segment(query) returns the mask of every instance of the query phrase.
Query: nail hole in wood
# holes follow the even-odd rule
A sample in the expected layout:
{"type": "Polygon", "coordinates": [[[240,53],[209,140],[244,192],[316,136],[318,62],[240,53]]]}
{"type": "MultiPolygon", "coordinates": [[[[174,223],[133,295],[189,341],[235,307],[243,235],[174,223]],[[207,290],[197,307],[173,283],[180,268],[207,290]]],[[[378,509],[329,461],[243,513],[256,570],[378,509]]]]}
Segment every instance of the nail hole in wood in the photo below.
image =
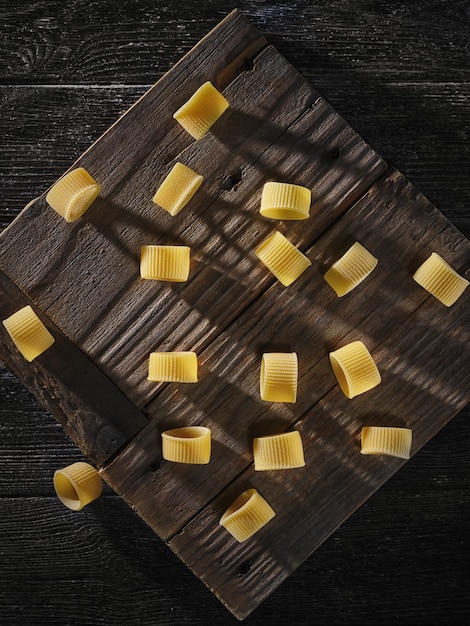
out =
{"type": "Polygon", "coordinates": [[[245,576],[250,571],[251,567],[251,562],[249,561],[244,561],[239,567],[236,573],[237,578],[238,577],[245,576]]]}
{"type": "Polygon", "coordinates": [[[238,169],[225,177],[222,182],[222,186],[224,190],[232,190],[235,186],[241,182],[242,176],[242,172],[238,169]]]}
{"type": "Polygon", "coordinates": [[[241,67],[241,70],[244,71],[253,71],[254,67],[254,60],[252,59],[246,59],[241,67]]]}
{"type": "Polygon", "coordinates": [[[159,470],[161,462],[161,459],[158,459],[150,466],[149,471],[151,472],[155,472],[159,470]]]}
{"type": "Polygon", "coordinates": [[[331,150],[330,155],[331,160],[335,160],[338,159],[341,153],[341,149],[338,147],[336,147],[331,150]]]}

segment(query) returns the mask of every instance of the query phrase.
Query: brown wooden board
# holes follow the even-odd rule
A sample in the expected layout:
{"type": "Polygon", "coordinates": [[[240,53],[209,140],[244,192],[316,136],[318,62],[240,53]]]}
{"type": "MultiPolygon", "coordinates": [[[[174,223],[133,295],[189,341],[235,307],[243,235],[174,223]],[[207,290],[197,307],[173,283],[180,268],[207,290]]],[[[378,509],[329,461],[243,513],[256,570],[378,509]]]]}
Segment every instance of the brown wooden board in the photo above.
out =
{"type": "MultiPolygon", "coordinates": [[[[418,267],[430,245],[446,250],[446,245],[436,243],[450,227],[446,219],[401,175],[394,171],[378,183],[306,252],[313,265],[288,289],[276,283],[206,349],[199,355],[200,373],[198,385],[168,386],[145,409],[152,418],[127,449],[106,467],[105,476],[116,491],[132,504],[161,537],[167,539],[176,533],[209,501],[214,497],[252,461],[251,440],[266,431],[284,430],[310,410],[336,384],[326,353],[345,342],[359,338],[373,351],[394,331],[409,324],[415,311],[429,295],[411,279],[413,266],[418,267]],[[214,443],[211,465],[194,473],[193,468],[160,462],[160,434],[162,430],[190,423],[211,427],[214,443]],[[259,395],[259,366],[262,352],[278,349],[297,352],[300,364],[298,401],[293,405],[261,402],[259,395]],[[378,267],[367,280],[346,297],[338,298],[321,276],[327,266],[346,250],[357,239],[380,259],[378,267]]],[[[462,250],[453,260],[465,263],[467,240],[463,239],[462,250]]]]}
{"type": "Polygon", "coordinates": [[[358,453],[358,432],[371,419],[414,428],[413,454],[469,401],[468,292],[449,310],[412,281],[413,272],[432,250],[440,253],[463,274],[468,273],[469,243],[404,177],[385,163],[237,10],[233,12],[176,65],[73,165],[85,166],[102,184],[102,194],[83,218],[67,225],[45,203],[45,194],[33,201],[0,237],[1,318],[31,302],[58,341],[31,365],[20,360],[4,330],[0,336],[1,357],[57,418],[78,446],[101,468],[101,474],[237,617],[244,618],[403,463],[395,459],[367,458],[358,453]],[[384,379],[380,387],[350,402],[340,393],[328,362],[328,351],[361,337],[376,358],[384,379]],[[251,443],[253,436],[294,427],[303,432],[307,465],[301,471],[256,473],[252,469],[251,443]],[[239,490],[254,484],[276,509],[276,519],[247,543],[238,546],[217,522],[239,490]],[[259,397],[259,361],[265,349],[296,350],[300,361],[299,397],[295,405],[263,404],[259,397]],[[160,433],[165,428],[186,423],[207,423],[213,434],[213,456],[208,467],[177,466],[161,460],[160,433]],[[171,116],[204,80],[212,80],[229,100],[231,107],[203,139],[195,143],[171,116]],[[165,285],[139,279],[139,246],[148,243],[186,243],[192,250],[191,274],[188,283],[165,285]],[[290,288],[283,288],[254,256],[255,246],[278,228],[311,258],[312,266],[290,288]],[[313,195],[311,218],[304,222],[276,222],[259,217],[260,190],[268,179],[308,185],[313,195]],[[380,260],[369,279],[345,298],[338,299],[323,279],[323,273],[357,238],[380,260]],[[196,349],[201,378],[196,385],[157,385],[146,381],[148,352],[157,349],[196,349]],[[177,160],[204,174],[204,185],[176,219],[153,205],[152,194],[177,160]]]}
{"type": "Polygon", "coordinates": [[[147,417],[126,398],[119,390],[83,352],[66,337],[18,288],[4,273],[0,271],[0,319],[5,319],[26,305],[31,305],[54,337],[55,343],[43,354],[30,363],[26,362],[13,344],[3,324],[0,324],[0,357],[36,396],[64,428],[68,435],[93,463],[100,465],[116,452],[147,423],[147,417]]]}
{"type": "MultiPolygon", "coordinates": [[[[376,279],[383,284],[367,284],[350,299],[367,316],[356,324],[347,305],[332,312],[332,316],[315,318],[316,308],[312,301],[313,313],[305,318],[316,330],[309,332],[301,328],[292,337],[292,346],[307,342],[306,355],[316,353],[311,338],[321,343],[325,354],[299,381],[306,397],[313,388],[320,398],[293,423],[281,422],[275,412],[270,418],[266,411],[251,429],[251,435],[271,434],[287,427],[299,430],[303,436],[306,468],[281,472],[254,472],[252,464],[242,473],[169,541],[170,545],[185,562],[238,617],[244,617],[327,538],[349,515],[405,462],[401,459],[360,455],[360,428],[369,425],[407,427],[413,430],[412,456],[470,400],[469,350],[470,330],[470,290],[452,309],[443,311],[443,305],[432,297],[421,296],[409,275],[420,257],[437,250],[462,269],[469,266],[470,243],[437,215],[433,217],[445,228],[427,240],[416,239],[415,247],[399,239],[403,229],[390,228],[395,218],[383,216],[380,239],[396,243],[396,253],[386,246],[379,247],[379,259],[391,265],[376,279]],[[382,383],[375,389],[352,400],[346,398],[335,383],[325,351],[360,338],[369,346],[381,373],[382,383]],[[221,515],[239,493],[254,486],[273,507],[278,515],[250,542],[241,545],[231,539],[218,523],[221,515]],[[344,314],[338,329],[332,317],[344,314]],[[338,341],[343,325],[349,326],[347,334],[338,341]],[[371,294],[379,301],[375,308],[370,299],[371,294]]],[[[354,227],[348,232],[360,235],[369,225],[354,220],[354,207],[338,224],[338,228],[350,218],[354,227]]],[[[424,202],[423,211],[416,214],[415,222],[421,222],[421,228],[410,225],[410,237],[416,236],[424,225],[431,224],[424,202]]],[[[410,216],[396,208],[402,225],[410,216]]],[[[245,437],[246,457],[249,457],[249,440],[245,437]]],[[[257,381],[252,376],[252,395],[257,381]]],[[[414,194],[409,184],[406,192],[414,194]]]]}
{"type": "MultiPolygon", "coordinates": [[[[138,405],[142,407],[159,388],[146,380],[147,356],[154,349],[201,349],[274,279],[252,258],[251,251],[272,230],[270,222],[260,219],[257,209],[261,187],[267,178],[278,177],[314,188],[313,213],[316,219],[289,227],[290,236],[298,245],[312,241],[386,169],[382,160],[271,46],[257,56],[252,70],[242,73],[224,93],[232,106],[211,134],[180,152],[176,158],[205,176],[206,183],[177,219],[152,204],[152,195],[175,161],[160,137],[169,126],[175,134],[177,123],[168,115],[158,118],[163,129],[153,135],[151,155],[142,161],[136,148],[134,165],[122,182],[122,170],[113,170],[103,184],[113,190],[93,204],[86,219],[71,227],[51,212],[42,196],[14,224],[8,234],[9,246],[0,251],[0,261],[5,271],[63,331],[138,405]],[[190,282],[177,286],[140,280],[138,266],[141,245],[152,243],[184,243],[191,246],[193,263],[190,282]],[[231,189],[225,189],[234,175],[242,180],[231,189]],[[19,261],[15,253],[18,246],[27,251],[19,261]],[[37,263],[37,255],[46,257],[46,263],[37,263]]],[[[136,121],[127,115],[86,153],[90,171],[101,171],[109,150],[131,152],[133,148],[121,138],[136,121]],[[114,135],[115,149],[100,146],[114,135]]],[[[147,105],[140,116],[150,118],[145,125],[156,125],[156,111],[147,105]]],[[[146,96],[132,110],[142,108],[146,96]]]]}

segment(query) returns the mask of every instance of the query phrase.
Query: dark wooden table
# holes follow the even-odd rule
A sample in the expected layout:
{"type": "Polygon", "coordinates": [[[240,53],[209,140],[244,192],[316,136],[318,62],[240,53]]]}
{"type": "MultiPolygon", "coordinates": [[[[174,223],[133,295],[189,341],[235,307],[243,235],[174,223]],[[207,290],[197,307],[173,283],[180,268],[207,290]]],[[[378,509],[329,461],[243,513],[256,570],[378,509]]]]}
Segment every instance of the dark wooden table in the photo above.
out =
{"type": "MultiPolygon", "coordinates": [[[[102,498],[79,514],[66,510],[56,499],[51,482],[54,470],[83,457],[56,422],[0,362],[0,621],[1,625],[190,624],[233,624],[237,621],[108,486],[102,498]]],[[[396,2],[350,0],[271,2],[251,0],[237,5],[303,75],[389,163],[405,174],[467,237],[470,233],[470,142],[470,2],[440,0],[396,2]]],[[[0,228],[6,227],[28,201],[42,193],[101,133],[207,32],[235,6],[225,1],[160,3],[136,0],[9,3],[0,1],[0,103],[0,228]]],[[[249,624],[449,624],[466,623],[470,608],[468,559],[469,471],[469,411],[467,407],[367,502],[244,623],[249,624]]]]}

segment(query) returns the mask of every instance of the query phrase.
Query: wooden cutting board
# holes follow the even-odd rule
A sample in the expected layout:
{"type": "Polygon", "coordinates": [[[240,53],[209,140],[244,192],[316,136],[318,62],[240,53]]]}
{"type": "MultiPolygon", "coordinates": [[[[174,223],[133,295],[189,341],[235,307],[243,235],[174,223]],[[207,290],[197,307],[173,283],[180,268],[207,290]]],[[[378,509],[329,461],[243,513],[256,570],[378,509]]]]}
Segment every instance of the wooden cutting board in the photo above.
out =
{"type": "Polygon", "coordinates": [[[50,349],[30,364],[21,357],[0,325],[0,357],[60,422],[76,444],[100,470],[102,476],[237,617],[243,619],[405,462],[397,458],[362,456],[358,449],[362,425],[387,425],[413,428],[413,455],[468,402],[470,395],[469,353],[470,289],[449,309],[413,282],[412,274],[432,251],[440,253],[461,275],[469,276],[470,244],[406,178],[383,161],[238,11],[234,11],[164,76],[71,167],[84,166],[102,185],[102,193],[82,219],[69,225],[46,205],[45,194],[30,203],[0,238],[0,314],[3,319],[30,303],[57,340],[50,349]],[[381,371],[382,384],[350,401],[340,391],[329,364],[328,352],[356,339],[365,342],[381,371]],[[259,365],[263,351],[296,351],[300,360],[298,401],[293,405],[263,403],[259,396],[259,365]],[[296,428],[303,436],[306,467],[278,472],[254,472],[252,462],[252,437],[296,428]],[[239,545],[219,524],[219,519],[232,500],[248,487],[255,487],[277,512],[275,518],[248,541],[239,545]],[[231,106],[203,139],[195,142],[171,116],[207,79],[223,92],[231,106]],[[139,278],[139,257],[142,244],[189,244],[192,257],[190,280],[182,284],[145,281],[139,278]],[[263,184],[270,179],[309,186],[313,200],[310,220],[299,222],[278,222],[260,217],[259,204],[263,184]],[[183,466],[161,459],[161,430],[187,424],[209,425],[214,443],[208,466],[183,466]],[[254,248],[278,229],[306,254],[313,264],[291,287],[284,288],[256,258],[254,248]],[[357,239],[380,260],[372,275],[349,295],[339,299],[323,279],[324,272],[357,239]],[[205,176],[203,186],[178,216],[172,217],[152,203],[152,195],[177,160],[205,176]],[[148,354],[155,350],[196,350],[200,381],[195,385],[157,384],[147,381],[148,354]]]}

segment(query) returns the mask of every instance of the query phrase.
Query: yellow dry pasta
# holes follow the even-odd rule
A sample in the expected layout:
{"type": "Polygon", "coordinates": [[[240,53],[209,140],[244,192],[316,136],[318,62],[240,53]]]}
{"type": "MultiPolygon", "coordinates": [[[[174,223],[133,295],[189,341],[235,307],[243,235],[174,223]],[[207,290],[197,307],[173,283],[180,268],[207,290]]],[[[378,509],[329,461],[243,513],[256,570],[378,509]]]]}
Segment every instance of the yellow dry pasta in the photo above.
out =
{"type": "Polygon", "coordinates": [[[277,231],[267,239],[256,249],[255,253],[262,262],[284,286],[289,286],[311,265],[311,261],[284,236],[277,231]]]}
{"type": "Polygon", "coordinates": [[[150,354],[149,365],[148,380],[155,382],[172,382],[193,383],[198,381],[198,366],[196,352],[175,352],[154,352],[150,354]]]}
{"type": "Polygon", "coordinates": [[[380,373],[371,355],[364,344],[360,341],[355,341],[329,354],[330,361],[335,375],[342,391],[350,399],[358,395],[368,391],[378,385],[381,381],[380,373]]]}
{"type": "Polygon", "coordinates": [[[254,469],[258,471],[290,469],[303,467],[305,464],[302,440],[300,432],[296,431],[286,433],[254,438],[253,443],[254,469]]]}
{"type": "Polygon", "coordinates": [[[293,403],[296,401],[298,376],[298,362],[297,353],[264,353],[262,357],[260,372],[260,393],[262,400],[272,402],[288,402],[293,403]]]}
{"type": "Polygon", "coordinates": [[[215,122],[225,111],[229,107],[229,103],[225,98],[210,82],[206,82],[198,89],[188,101],[172,115],[179,123],[191,136],[197,140],[201,139],[208,131],[215,122]]]}
{"type": "Polygon", "coordinates": [[[3,320],[3,324],[15,345],[26,360],[30,362],[50,347],[55,342],[54,338],[33,310],[31,306],[27,305],[8,318],[3,320]]]}
{"type": "Polygon", "coordinates": [[[253,488],[245,491],[239,496],[225,512],[221,518],[219,523],[239,542],[243,542],[248,539],[265,525],[275,516],[275,512],[262,496],[253,488]]]}
{"type": "Polygon", "coordinates": [[[102,492],[102,481],[99,474],[96,469],[87,463],[83,462],[77,462],[60,470],[55,471],[53,480],[56,493],[61,502],[68,508],[76,511],[80,510],[85,506],[99,497],[102,492]]]}
{"type": "Polygon", "coordinates": [[[145,245],[141,249],[140,274],[142,278],[147,279],[175,282],[186,282],[189,276],[190,266],[190,248],[186,246],[145,245]]]}
{"type": "Polygon", "coordinates": [[[348,293],[358,285],[371,273],[378,263],[378,259],[373,256],[369,251],[358,242],[355,242],[343,256],[331,266],[331,268],[325,273],[324,277],[327,282],[337,294],[340,297],[348,293]]]}
{"type": "Polygon", "coordinates": [[[177,162],[173,167],[158,189],[153,198],[153,202],[168,212],[172,216],[176,216],[191,199],[200,187],[203,181],[203,177],[182,163],[177,162]]]}
{"type": "Polygon", "coordinates": [[[68,222],[73,222],[83,215],[100,193],[101,187],[85,169],[80,167],[69,172],[56,182],[46,195],[46,202],[59,214],[68,222]]]}
{"type": "Polygon", "coordinates": [[[412,430],[407,428],[389,427],[379,427],[371,426],[362,428],[361,439],[361,453],[365,455],[384,455],[397,457],[409,460],[412,441],[412,430]]]}
{"type": "Polygon", "coordinates": [[[209,428],[198,426],[187,426],[162,432],[162,455],[164,459],[175,463],[194,464],[205,464],[209,463],[211,454],[211,432],[209,428]]]}
{"type": "Polygon", "coordinates": [[[449,307],[455,303],[462,294],[470,282],[460,275],[441,257],[437,253],[433,252],[430,256],[418,269],[413,275],[413,279],[445,305],[449,307]]]}
{"type": "Polygon", "coordinates": [[[263,187],[261,201],[260,214],[268,218],[279,220],[302,220],[309,218],[311,199],[311,190],[299,185],[276,182],[267,182],[263,187]]]}

